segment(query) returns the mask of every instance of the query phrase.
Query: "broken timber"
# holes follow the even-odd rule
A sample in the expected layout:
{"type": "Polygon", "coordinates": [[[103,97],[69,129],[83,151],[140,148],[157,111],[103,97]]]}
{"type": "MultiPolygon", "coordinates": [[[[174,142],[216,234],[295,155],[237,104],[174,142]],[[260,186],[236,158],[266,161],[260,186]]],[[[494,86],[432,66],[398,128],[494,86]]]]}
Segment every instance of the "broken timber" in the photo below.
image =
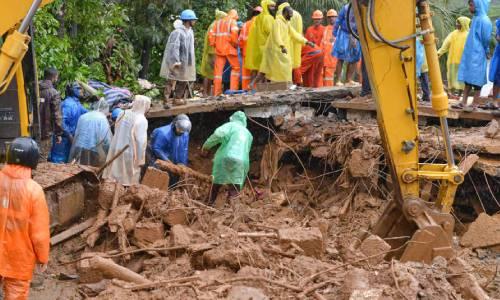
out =
{"type": "Polygon", "coordinates": [[[223,96],[192,100],[188,100],[187,105],[176,106],[166,109],[158,107],[152,107],[147,116],[149,118],[156,118],[174,116],[182,113],[189,114],[206,112],[225,111],[238,110],[247,108],[266,107],[270,107],[280,105],[292,105],[311,102],[322,103],[328,103],[334,100],[353,96],[359,93],[359,87],[325,87],[316,89],[308,88],[301,89],[294,91],[287,90],[282,91],[259,93],[244,95],[223,96]]]}
{"type": "Polygon", "coordinates": [[[192,177],[193,177],[202,181],[210,183],[212,182],[212,177],[208,175],[198,172],[190,168],[183,165],[178,165],[174,164],[170,161],[156,160],[155,163],[160,170],[167,171],[173,173],[177,175],[185,176],[186,175],[192,177]]]}

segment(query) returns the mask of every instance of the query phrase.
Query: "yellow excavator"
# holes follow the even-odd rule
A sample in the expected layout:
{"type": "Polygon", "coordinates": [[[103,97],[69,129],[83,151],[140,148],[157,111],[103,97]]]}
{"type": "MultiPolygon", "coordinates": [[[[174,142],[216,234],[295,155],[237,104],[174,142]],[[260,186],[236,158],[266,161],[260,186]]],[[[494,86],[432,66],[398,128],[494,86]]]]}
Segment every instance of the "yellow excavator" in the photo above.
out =
{"type": "MultiPolygon", "coordinates": [[[[350,7],[355,17],[364,60],[369,76],[373,95],[376,103],[379,128],[385,150],[386,160],[390,167],[394,192],[394,197],[372,232],[387,240],[395,250],[391,255],[403,260],[430,262],[435,256],[451,257],[453,253],[452,242],[454,219],[450,213],[458,185],[463,182],[464,176],[455,164],[447,123],[448,99],[444,90],[438,60],[433,26],[428,1],[412,0],[387,1],[375,0],[353,0],[350,7]],[[416,51],[415,44],[418,37],[423,37],[432,88],[432,107],[440,120],[447,164],[428,164],[419,162],[419,138],[416,75],[416,51]],[[420,198],[422,181],[438,182],[439,188],[435,201],[427,202],[420,198]],[[417,32],[417,19],[420,26],[417,32]]],[[[0,138],[7,132],[11,139],[17,135],[29,135],[30,125],[21,61],[27,51],[30,38],[26,33],[33,16],[38,8],[51,2],[51,0],[4,0],[0,15],[0,35],[7,35],[0,54],[0,95],[8,95],[9,88],[16,96],[0,100],[0,123],[0,138]],[[12,126],[18,126],[15,133],[12,126]]]]}
{"type": "Polygon", "coordinates": [[[38,101],[38,89],[36,77],[36,62],[32,46],[30,49],[31,38],[29,34],[29,28],[37,9],[52,2],[54,0],[2,0],[0,6],[0,157],[4,150],[5,143],[16,137],[33,135],[34,126],[38,119],[37,115],[38,101]]]}

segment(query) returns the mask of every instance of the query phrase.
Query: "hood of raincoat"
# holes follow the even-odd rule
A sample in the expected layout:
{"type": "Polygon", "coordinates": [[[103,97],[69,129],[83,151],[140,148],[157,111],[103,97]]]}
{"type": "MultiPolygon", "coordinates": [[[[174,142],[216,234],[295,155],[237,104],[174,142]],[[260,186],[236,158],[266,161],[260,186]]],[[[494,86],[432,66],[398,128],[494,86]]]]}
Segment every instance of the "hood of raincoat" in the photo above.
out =
{"type": "Polygon", "coordinates": [[[136,113],[142,114],[144,115],[149,109],[151,105],[151,100],[149,97],[141,95],[136,95],[133,102],[132,107],[132,111],[136,113]]]}
{"type": "Polygon", "coordinates": [[[174,29],[181,29],[183,27],[183,23],[182,21],[177,19],[177,20],[174,21],[173,25],[174,29]]]}
{"type": "Polygon", "coordinates": [[[278,16],[282,15],[283,11],[285,7],[289,7],[291,5],[287,2],[286,2],[284,3],[283,3],[278,7],[276,15],[278,16]]]}
{"type": "Polygon", "coordinates": [[[244,112],[240,111],[236,111],[230,118],[230,122],[236,122],[241,124],[242,126],[247,127],[247,118],[244,112]]]}
{"type": "Polygon", "coordinates": [[[106,115],[107,114],[109,113],[109,105],[105,98],[102,98],[98,101],[93,103],[91,107],[92,109],[92,110],[100,112],[106,115]]]}
{"type": "Polygon", "coordinates": [[[469,31],[470,23],[471,22],[470,18],[464,16],[460,16],[462,17],[457,18],[457,23],[458,21],[461,25],[461,30],[459,31],[469,31]]]}
{"type": "Polygon", "coordinates": [[[490,4],[490,0],[474,0],[475,10],[474,16],[486,16],[488,12],[490,4]]]}
{"type": "Polygon", "coordinates": [[[270,0],[265,0],[261,1],[261,6],[263,9],[263,13],[262,11],[261,15],[271,15],[268,8],[269,5],[275,5],[276,3],[274,1],[270,0]]]}
{"type": "Polygon", "coordinates": [[[227,13],[218,9],[216,9],[215,14],[215,20],[219,20],[227,16],[227,13]]]}

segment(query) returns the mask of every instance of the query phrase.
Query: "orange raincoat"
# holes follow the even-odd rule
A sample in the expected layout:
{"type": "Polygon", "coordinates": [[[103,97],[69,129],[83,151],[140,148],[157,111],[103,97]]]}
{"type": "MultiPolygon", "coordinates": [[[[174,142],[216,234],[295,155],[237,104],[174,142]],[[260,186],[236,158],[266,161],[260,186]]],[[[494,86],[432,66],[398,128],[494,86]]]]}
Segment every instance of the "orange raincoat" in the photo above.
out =
{"type": "Polygon", "coordinates": [[[0,277],[27,281],[31,280],[33,271],[36,263],[47,264],[49,257],[49,244],[50,240],[49,221],[49,213],[44,193],[41,186],[31,179],[31,168],[16,165],[6,165],[0,172],[0,277]]]}

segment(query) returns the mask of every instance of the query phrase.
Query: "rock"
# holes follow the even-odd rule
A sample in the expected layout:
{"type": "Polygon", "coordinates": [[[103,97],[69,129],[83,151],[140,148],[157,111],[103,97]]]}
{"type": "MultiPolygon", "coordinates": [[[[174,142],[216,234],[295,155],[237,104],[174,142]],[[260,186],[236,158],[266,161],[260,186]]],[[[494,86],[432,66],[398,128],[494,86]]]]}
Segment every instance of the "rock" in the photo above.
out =
{"type": "Polygon", "coordinates": [[[308,224],[312,227],[317,227],[321,232],[323,236],[323,239],[326,239],[328,235],[328,232],[331,226],[331,224],[329,221],[324,218],[317,218],[313,220],[308,224]]]}
{"type": "Polygon", "coordinates": [[[349,271],[348,271],[345,277],[343,285],[340,288],[340,295],[339,299],[360,299],[359,294],[369,290],[370,287],[368,278],[369,274],[366,270],[355,268],[349,271]],[[357,298],[351,298],[352,296],[357,298]]]}
{"type": "Polygon", "coordinates": [[[358,193],[354,198],[354,203],[355,203],[357,207],[366,208],[376,208],[380,206],[382,202],[380,201],[382,200],[366,193],[358,193]]]}
{"type": "Polygon", "coordinates": [[[283,192],[279,192],[275,193],[272,193],[270,196],[271,201],[276,205],[279,206],[284,206],[288,204],[285,193],[283,192]]]}
{"type": "Polygon", "coordinates": [[[229,300],[268,300],[269,298],[264,294],[262,290],[256,288],[243,286],[233,286],[229,292],[227,298],[229,300]]]}
{"type": "Polygon", "coordinates": [[[156,188],[160,190],[167,191],[168,191],[170,177],[169,177],[168,173],[152,167],[148,167],[141,182],[142,184],[152,188],[156,188]]]}
{"type": "Polygon", "coordinates": [[[460,241],[460,244],[465,247],[474,248],[488,247],[500,244],[500,215],[490,216],[485,213],[481,213],[475,221],[471,223],[468,230],[462,237],[460,241]]]}
{"type": "Polygon", "coordinates": [[[347,166],[350,173],[353,177],[358,178],[365,178],[370,176],[374,172],[377,160],[373,158],[371,159],[365,159],[363,156],[363,151],[360,149],[354,149],[351,153],[350,159],[348,161],[347,166]]]}
{"type": "Polygon", "coordinates": [[[134,236],[139,242],[152,243],[156,241],[164,238],[164,227],[163,223],[144,222],[140,222],[136,224],[134,231],[134,236]]]}
{"type": "Polygon", "coordinates": [[[316,227],[310,228],[295,227],[297,228],[287,228],[278,230],[278,235],[280,242],[281,247],[285,248],[289,248],[291,245],[293,243],[298,246],[303,250],[305,255],[310,256],[316,257],[318,258],[322,256],[325,250],[325,245],[322,234],[319,228],[316,227]]]}
{"type": "Polygon", "coordinates": [[[164,222],[169,225],[172,226],[179,224],[184,225],[188,224],[188,212],[184,209],[181,207],[177,208],[175,208],[169,209],[164,212],[162,216],[163,222],[164,222]]]}
{"type": "Polygon", "coordinates": [[[497,120],[493,119],[486,127],[485,136],[489,138],[495,138],[495,137],[498,133],[500,128],[499,124],[497,120]]]}
{"type": "MultiPolygon", "coordinates": [[[[378,236],[374,235],[371,235],[363,241],[360,247],[360,251],[367,257],[369,257],[377,254],[386,252],[391,249],[390,245],[378,236]]],[[[386,254],[382,254],[368,260],[370,264],[375,265],[383,261],[386,254]]]]}
{"type": "Polygon", "coordinates": [[[459,274],[456,276],[450,276],[448,280],[455,288],[456,290],[460,292],[465,299],[474,299],[483,300],[490,299],[486,292],[482,289],[473,275],[467,272],[467,266],[464,260],[460,258],[453,258],[448,264],[448,274],[459,274]]]}
{"type": "Polygon", "coordinates": [[[203,253],[201,266],[194,266],[201,269],[214,268],[220,266],[225,266],[237,272],[242,266],[252,266],[262,268],[268,266],[268,262],[264,256],[260,247],[252,242],[238,243],[235,241],[227,241],[227,242],[203,253]]]}
{"type": "Polygon", "coordinates": [[[313,157],[320,158],[325,158],[328,156],[330,149],[330,147],[326,146],[320,146],[313,149],[312,148],[311,154],[313,157]]]}
{"type": "Polygon", "coordinates": [[[170,245],[173,246],[180,246],[187,245],[191,244],[192,234],[193,236],[193,231],[188,227],[181,225],[177,224],[172,227],[170,233],[170,245]]]}
{"type": "Polygon", "coordinates": [[[349,298],[349,300],[380,300],[384,299],[383,294],[383,289],[379,288],[371,288],[373,289],[363,290],[354,290],[349,298]]]}

